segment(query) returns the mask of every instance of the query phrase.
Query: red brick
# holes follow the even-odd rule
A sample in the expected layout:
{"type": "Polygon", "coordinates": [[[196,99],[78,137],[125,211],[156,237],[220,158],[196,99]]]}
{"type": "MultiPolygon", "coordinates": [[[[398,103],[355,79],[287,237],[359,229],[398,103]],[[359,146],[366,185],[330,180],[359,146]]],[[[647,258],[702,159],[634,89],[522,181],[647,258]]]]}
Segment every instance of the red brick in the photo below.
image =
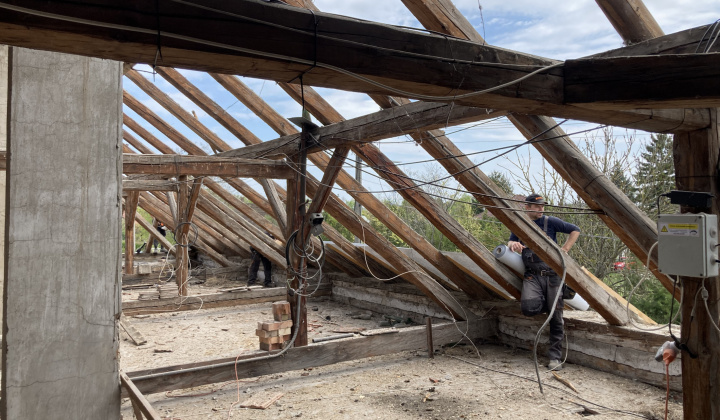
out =
{"type": "Polygon", "coordinates": [[[283,345],[282,343],[268,344],[260,342],[260,349],[263,350],[267,351],[274,350],[278,350],[282,349],[283,345]]]}

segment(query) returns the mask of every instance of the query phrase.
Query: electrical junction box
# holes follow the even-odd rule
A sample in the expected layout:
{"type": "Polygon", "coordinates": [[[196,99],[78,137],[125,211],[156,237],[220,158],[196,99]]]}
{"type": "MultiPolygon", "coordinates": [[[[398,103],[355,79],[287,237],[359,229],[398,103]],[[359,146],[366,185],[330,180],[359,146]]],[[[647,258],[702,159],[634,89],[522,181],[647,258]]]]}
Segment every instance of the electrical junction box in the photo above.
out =
{"type": "Polygon", "coordinates": [[[686,214],[660,215],[658,222],[658,261],[659,271],[665,274],[704,278],[718,276],[718,251],[717,247],[718,239],[717,216],[703,213],[697,214],[686,214]]]}

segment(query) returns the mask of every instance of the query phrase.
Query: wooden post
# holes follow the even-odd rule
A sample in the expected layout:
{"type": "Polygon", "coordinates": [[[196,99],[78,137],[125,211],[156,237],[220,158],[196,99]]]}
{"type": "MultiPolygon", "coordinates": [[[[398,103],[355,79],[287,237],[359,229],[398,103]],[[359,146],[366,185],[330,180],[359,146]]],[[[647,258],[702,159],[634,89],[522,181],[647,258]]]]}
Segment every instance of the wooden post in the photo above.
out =
{"type": "Polygon", "coordinates": [[[301,296],[299,300],[294,291],[305,293],[303,287],[305,283],[302,278],[307,272],[307,260],[298,255],[294,250],[306,248],[300,231],[306,216],[306,172],[307,156],[305,149],[309,135],[304,125],[302,132],[302,139],[300,152],[290,157],[289,161],[297,170],[292,184],[288,181],[287,217],[288,236],[297,231],[293,244],[287,243],[290,248],[289,256],[290,262],[288,269],[294,270],[293,277],[288,290],[288,299],[290,303],[293,322],[293,334],[297,334],[294,347],[307,346],[308,342],[307,333],[307,319],[306,296],[301,296]],[[294,193],[291,198],[291,186],[294,193]],[[299,310],[299,320],[297,315],[299,310]]]}
{"type": "Polygon", "coordinates": [[[188,222],[186,210],[189,202],[188,175],[182,175],[178,176],[179,186],[177,214],[179,223],[175,226],[175,230],[180,236],[175,238],[177,244],[176,261],[176,280],[180,296],[187,296],[188,266],[188,235],[181,225],[188,222]]]}
{"type": "Polygon", "coordinates": [[[434,358],[434,354],[432,330],[432,318],[430,317],[426,317],[426,327],[427,339],[428,355],[430,359],[434,358]]]}
{"type": "MultiPolygon", "coordinates": [[[[698,358],[691,358],[687,351],[682,353],[682,378],[684,419],[720,419],[720,400],[717,396],[720,381],[720,333],[713,324],[717,325],[720,321],[720,281],[718,277],[704,279],[685,277],[681,277],[683,292],[681,339],[698,358]],[[707,309],[699,291],[704,287],[708,292],[707,309]]],[[[711,209],[693,209],[682,207],[681,212],[697,212],[702,211],[720,215],[720,189],[718,183],[718,162],[720,147],[718,120],[718,109],[712,109],[713,124],[710,129],[684,134],[674,134],[674,160],[676,175],[676,185],[679,190],[711,192],[715,195],[711,209]]]]}
{"type": "Polygon", "coordinates": [[[139,196],[139,192],[129,192],[125,202],[125,265],[124,274],[133,274],[133,270],[135,246],[135,217],[139,196]]]}

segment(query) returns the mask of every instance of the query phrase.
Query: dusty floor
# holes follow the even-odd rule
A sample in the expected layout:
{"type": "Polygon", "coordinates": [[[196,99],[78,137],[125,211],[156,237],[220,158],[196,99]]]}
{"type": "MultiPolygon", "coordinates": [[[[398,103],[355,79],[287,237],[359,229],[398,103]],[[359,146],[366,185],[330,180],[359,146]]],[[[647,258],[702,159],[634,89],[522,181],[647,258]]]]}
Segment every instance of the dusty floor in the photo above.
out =
{"type": "MultiPolygon", "coordinates": [[[[434,359],[429,359],[425,351],[400,353],[317,368],[151,395],[147,398],[164,419],[224,419],[233,418],[256,419],[295,418],[320,419],[420,419],[484,418],[493,419],[570,419],[585,416],[597,419],[636,418],[663,419],[665,394],[662,389],[576,365],[568,365],[560,374],[578,389],[577,395],[545,372],[541,374],[545,387],[545,395],[538,390],[531,353],[491,344],[477,344],[477,349],[468,344],[441,350],[434,359]],[[284,395],[267,410],[244,409],[232,405],[259,393],[272,394],[280,391],[284,395]]],[[[138,348],[122,333],[121,368],[127,372],[148,368],[236,356],[244,351],[258,349],[258,342],[254,332],[257,320],[272,320],[269,302],[247,306],[161,314],[129,319],[149,342],[138,348]]],[[[364,311],[342,306],[325,297],[309,301],[308,321],[312,327],[308,338],[333,334],[344,327],[377,328],[383,314],[374,314],[370,320],[354,319],[350,316],[364,311]]],[[[211,292],[238,282],[211,280],[202,285],[192,286],[191,292],[211,292]]],[[[681,396],[672,394],[669,418],[682,418],[681,396]]],[[[122,412],[125,419],[134,419],[129,401],[123,400],[122,412]]],[[[125,299],[132,299],[134,294],[124,295],[125,299]]]]}

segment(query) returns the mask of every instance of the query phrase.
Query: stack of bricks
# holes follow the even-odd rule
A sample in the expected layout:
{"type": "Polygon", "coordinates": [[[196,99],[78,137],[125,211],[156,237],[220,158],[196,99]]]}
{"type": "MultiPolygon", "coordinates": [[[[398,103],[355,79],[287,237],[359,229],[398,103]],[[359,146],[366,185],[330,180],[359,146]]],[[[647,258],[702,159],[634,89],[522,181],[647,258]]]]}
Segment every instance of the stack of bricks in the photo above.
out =
{"type": "Polygon", "coordinates": [[[285,341],[289,341],[291,337],[291,328],[293,324],[291,317],[290,302],[275,302],[272,306],[274,321],[270,322],[258,322],[258,327],[255,334],[259,337],[260,345],[260,349],[267,351],[281,349],[285,341]]]}

